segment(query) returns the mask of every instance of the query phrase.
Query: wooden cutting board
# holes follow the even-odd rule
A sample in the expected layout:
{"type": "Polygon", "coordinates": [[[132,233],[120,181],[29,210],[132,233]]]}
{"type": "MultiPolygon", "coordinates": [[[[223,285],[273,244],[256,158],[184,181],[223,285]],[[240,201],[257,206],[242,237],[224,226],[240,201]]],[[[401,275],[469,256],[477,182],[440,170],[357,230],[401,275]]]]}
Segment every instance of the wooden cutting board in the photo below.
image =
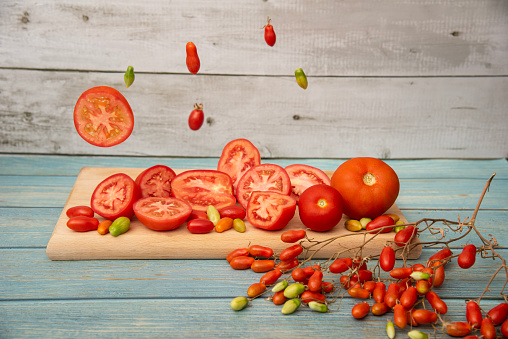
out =
{"type": "MultiPolygon", "coordinates": [[[[304,229],[297,211],[294,217],[284,229],[279,231],[267,231],[254,227],[245,220],[247,230],[242,234],[232,229],[222,233],[213,231],[207,234],[193,234],[188,231],[185,224],[172,231],[159,232],[148,229],[134,217],[129,232],[115,238],[109,234],[101,235],[97,231],[83,232],[76,232],[69,229],[66,225],[68,219],[66,212],[68,208],[79,205],[90,205],[90,199],[95,187],[103,180],[114,173],[125,173],[134,179],[144,169],[130,168],[106,168],[84,167],[79,174],[47,246],[47,255],[52,260],[93,260],[116,259],[224,259],[232,250],[256,244],[271,247],[277,254],[290,245],[279,240],[282,232],[292,229],[304,229]]],[[[338,252],[357,247],[367,240],[371,239],[363,249],[362,257],[378,254],[389,240],[393,240],[393,232],[378,235],[374,237],[363,232],[350,232],[343,226],[348,217],[344,217],[332,231],[322,232],[307,231],[308,237],[319,242],[334,237],[341,237],[318,251],[313,258],[318,259],[330,258],[338,252]]],[[[403,222],[407,221],[395,203],[387,213],[398,214],[403,222]]],[[[409,253],[409,258],[416,259],[421,255],[421,246],[417,246],[409,253]]],[[[350,256],[357,251],[343,252],[341,257],[350,256]]],[[[186,170],[174,170],[177,174],[186,170]]],[[[95,215],[101,220],[104,218],[95,215]]]]}

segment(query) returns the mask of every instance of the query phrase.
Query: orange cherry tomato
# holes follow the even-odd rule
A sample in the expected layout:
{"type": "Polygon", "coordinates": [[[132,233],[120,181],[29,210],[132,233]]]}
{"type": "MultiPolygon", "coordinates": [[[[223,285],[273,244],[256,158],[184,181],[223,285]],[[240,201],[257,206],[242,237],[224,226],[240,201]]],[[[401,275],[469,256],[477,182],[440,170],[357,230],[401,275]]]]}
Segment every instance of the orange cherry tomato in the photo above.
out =
{"type": "Polygon", "coordinates": [[[255,260],[253,257],[243,256],[236,256],[230,261],[230,265],[233,269],[240,270],[246,269],[250,268],[252,264],[255,260]]]}
{"type": "Polygon", "coordinates": [[[267,286],[272,285],[282,276],[282,272],[278,269],[274,269],[274,270],[268,272],[260,278],[260,282],[266,285],[267,286]]]}
{"type": "Polygon", "coordinates": [[[254,272],[261,273],[267,272],[275,268],[275,264],[274,260],[270,260],[266,259],[264,260],[256,260],[252,263],[251,268],[254,272]]]}
{"type": "Polygon", "coordinates": [[[249,247],[249,254],[255,257],[263,257],[268,258],[272,256],[273,255],[273,251],[271,248],[263,246],[257,245],[253,245],[249,247]]]}
{"type": "Polygon", "coordinates": [[[241,256],[249,256],[250,253],[249,252],[248,248],[240,248],[232,251],[226,258],[228,262],[232,262],[231,261],[234,257],[241,256]]]}
{"type": "Polygon", "coordinates": [[[294,243],[306,237],[306,231],[304,230],[290,230],[281,234],[281,240],[286,243],[294,243]]]}
{"type": "Polygon", "coordinates": [[[363,303],[359,303],[353,306],[352,311],[352,316],[357,319],[359,319],[363,318],[368,315],[368,314],[370,310],[370,305],[366,302],[361,302],[363,303]]]}
{"type": "Polygon", "coordinates": [[[285,303],[287,299],[284,295],[284,290],[282,291],[277,292],[272,296],[272,300],[275,305],[281,305],[285,303]]]}
{"type": "Polygon", "coordinates": [[[262,283],[254,283],[249,287],[247,291],[247,295],[252,298],[257,296],[261,294],[266,290],[266,286],[262,283]]]}

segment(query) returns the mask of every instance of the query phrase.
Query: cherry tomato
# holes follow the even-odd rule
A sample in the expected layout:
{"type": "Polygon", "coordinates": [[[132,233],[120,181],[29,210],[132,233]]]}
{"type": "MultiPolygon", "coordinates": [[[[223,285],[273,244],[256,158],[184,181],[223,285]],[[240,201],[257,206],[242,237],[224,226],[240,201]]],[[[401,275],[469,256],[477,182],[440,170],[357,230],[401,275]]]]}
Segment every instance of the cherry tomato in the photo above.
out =
{"type": "Polygon", "coordinates": [[[419,263],[415,264],[411,266],[413,270],[413,272],[420,272],[424,270],[425,268],[426,267],[422,264],[419,263]]]}
{"type": "Polygon", "coordinates": [[[382,270],[386,272],[391,271],[393,268],[395,264],[395,253],[394,249],[389,246],[385,246],[381,252],[379,260],[379,264],[382,270]]]}
{"type": "Polygon", "coordinates": [[[292,271],[291,275],[294,281],[295,280],[297,282],[306,282],[308,278],[303,268],[296,268],[292,271]]]}
{"type": "Polygon", "coordinates": [[[209,220],[207,213],[205,211],[201,211],[193,210],[189,216],[188,220],[198,219],[209,220]]]}
{"type": "Polygon", "coordinates": [[[275,265],[275,264],[274,260],[270,260],[267,259],[263,260],[256,260],[252,263],[251,268],[254,272],[259,273],[264,273],[274,269],[275,265]]]}
{"type": "Polygon", "coordinates": [[[476,246],[472,244],[469,244],[464,247],[462,252],[461,253],[458,257],[457,262],[460,267],[464,269],[467,269],[473,266],[475,262],[476,256],[476,246]]]}
{"type": "Polygon", "coordinates": [[[247,248],[240,248],[233,250],[227,257],[226,259],[229,263],[234,257],[241,256],[249,256],[249,249],[247,248]]]}
{"type": "Polygon", "coordinates": [[[433,291],[429,291],[428,293],[427,291],[426,298],[427,300],[430,304],[433,309],[438,313],[443,315],[447,313],[447,307],[446,303],[442,301],[438,295],[433,291]]]}
{"type": "Polygon", "coordinates": [[[305,90],[308,86],[308,81],[305,73],[302,68],[297,68],[295,71],[295,75],[296,81],[299,86],[305,90]]]}
{"type": "Polygon", "coordinates": [[[373,274],[372,271],[368,270],[360,269],[351,277],[355,278],[356,277],[359,282],[362,283],[363,283],[372,279],[373,274]]]}
{"type": "Polygon", "coordinates": [[[482,320],[481,325],[481,329],[480,333],[481,333],[483,338],[486,339],[495,339],[496,337],[496,329],[491,319],[487,317],[482,320]]]}
{"type": "Polygon", "coordinates": [[[502,335],[506,338],[508,338],[508,319],[504,321],[501,326],[501,331],[502,335]]]}
{"type": "Polygon", "coordinates": [[[189,41],[186,45],[186,64],[189,71],[193,74],[197,74],[200,68],[200,60],[197,53],[197,49],[194,43],[190,42],[189,41]]]}
{"type": "Polygon", "coordinates": [[[300,297],[304,303],[308,303],[311,301],[322,302],[323,304],[326,300],[326,297],[322,293],[310,291],[311,290],[307,290],[303,292],[300,297]]]}
{"type": "Polygon", "coordinates": [[[389,284],[385,294],[384,301],[385,302],[387,306],[391,308],[395,306],[400,294],[400,289],[399,285],[395,283],[390,283],[392,284],[389,284]]]}
{"type": "Polygon", "coordinates": [[[342,275],[339,280],[342,286],[343,286],[347,289],[348,289],[354,286],[358,283],[357,278],[351,277],[350,277],[347,275],[342,275]]]}
{"type": "Polygon", "coordinates": [[[463,337],[470,334],[471,332],[471,326],[466,322],[452,322],[454,323],[450,323],[446,324],[445,328],[448,335],[456,337],[463,337]]]}
{"type": "Polygon", "coordinates": [[[278,269],[274,269],[266,273],[260,278],[260,282],[266,285],[267,286],[272,285],[282,276],[282,272],[278,269]]]}
{"type": "Polygon", "coordinates": [[[118,173],[108,177],[98,184],[91,196],[91,203],[90,205],[94,212],[108,220],[114,220],[122,216],[129,218],[134,217],[133,204],[139,197],[139,191],[133,179],[124,173],[118,173]]]}
{"type": "Polygon", "coordinates": [[[390,216],[386,215],[382,215],[377,217],[366,225],[366,230],[370,233],[375,233],[373,234],[382,233],[387,233],[392,231],[393,227],[386,227],[389,226],[394,226],[394,224],[393,220],[390,216]]]}
{"type": "Polygon", "coordinates": [[[503,302],[491,309],[487,314],[492,320],[492,321],[496,327],[497,326],[501,324],[507,319],[508,315],[508,304],[503,302]]]}
{"type": "Polygon", "coordinates": [[[331,181],[330,177],[326,173],[319,169],[308,165],[300,164],[294,164],[284,167],[289,176],[291,182],[292,190],[291,195],[298,203],[300,195],[308,188],[314,185],[321,184],[330,185],[331,181]]]}
{"type": "Polygon", "coordinates": [[[276,35],[274,31],[273,26],[270,24],[271,20],[272,19],[268,18],[268,22],[266,26],[264,28],[264,38],[267,44],[272,47],[275,44],[276,40],[276,35]]]}
{"type": "Polygon", "coordinates": [[[245,256],[236,256],[231,259],[230,264],[230,265],[233,269],[240,270],[246,269],[250,268],[252,264],[255,260],[253,257],[245,256]]]}
{"type": "Polygon", "coordinates": [[[378,159],[366,157],[359,157],[348,160],[338,167],[333,174],[331,180],[331,186],[337,189],[343,197],[344,203],[343,212],[351,218],[359,220],[364,217],[374,219],[384,213],[394,204],[399,192],[399,180],[397,175],[393,169],[384,162],[378,159]]]}
{"type": "Polygon", "coordinates": [[[373,293],[373,298],[376,303],[384,303],[386,291],[386,286],[383,282],[379,281],[378,283],[377,281],[374,289],[372,293],[373,293]]]}
{"type": "Polygon", "coordinates": [[[306,231],[304,230],[290,230],[281,234],[281,240],[286,243],[294,243],[306,237],[306,231]]]}
{"type": "Polygon", "coordinates": [[[400,302],[402,306],[406,309],[411,309],[417,300],[418,296],[417,295],[416,287],[410,286],[400,295],[400,302]]]}
{"type": "Polygon", "coordinates": [[[418,324],[428,324],[435,323],[437,320],[437,313],[434,312],[429,310],[423,309],[417,309],[412,312],[412,316],[418,324]]]}
{"type": "Polygon", "coordinates": [[[353,306],[352,311],[352,316],[357,319],[359,319],[363,318],[368,315],[368,314],[370,310],[370,305],[366,302],[361,302],[363,303],[359,303],[353,306]]]}
{"type": "Polygon", "coordinates": [[[373,304],[371,308],[371,311],[373,315],[380,316],[385,314],[389,311],[389,307],[383,302],[373,304]]]}
{"type": "Polygon", "coordinates": [[[334,286],[331,282],[323,281],[322,284],[322,292],[325,293],[329,293],[333,291],[334,286]]]}
{"type": "Polygon", "coordinates": [[[275,192],[267,191],[257,191],[251,193],[247,208],[247,218],[251,225],[266,230],[279,230],[285,227],[294,216],[296,211],[296,201],[292,198],[290,196],[275,192]]]}
{"type": "Polygon", "coordinates": [[[252,192],[257,191],[268,191],[278,193],[289,196],[291,192],[291,183],[287,172],[280,166],[273,164],[262,164],[249,168],[238,181],[237,192],[236,191],[238,202],[245,208],[246,208],[252,192]]]}
{"type": "Polygon", "coordinates": [[[360,288],[353,287],[353,288],[348,289],[348,294],[354,298],[357,298],[366,299],[370,297],[370,292],[364,289],[360,288]]]}
{"type": "Polygon", "coordinates": [[[404,246],[412,241],[415,236],[417,233],[417,229],[413,226],[408,226],[402,230],[398,231],[395,236],[394,239],[395,244],[400,247],[404,246]]]}
{"type": "Polygon", "coordinates": [[[176,176],[175,172],[169,167],[164,165],[156,165],[151,167],[144,170],[137,176],[135,181],[139,188],[141,197],[171,197],[171,183],[172,179],[176,176]]]}
{"type": "Polygon", "coordinates": [[[88,206],[74,206],[70,208],[66,211],[66,216],[70,218],[78,216],[94,217],[94,211],[88,206]]]}
{"type": "Polygon", "coordinates": [[[363,288],[367,290],[371,293],[373,293],[374,290],[376,285],[376,282],[372,280],[368,280],[370,281],[366,281],[363,285],[363,288]]]}
{"type": "Polygon", "coordinates": [[[342,273],[346,271],[351,268],[352,268],[353,264],[353,262],[351,258],[339,258],[334,261],[329,267],[329,271],[332,273],[342,273]]]}
{"type": "Polygon", "coordinates": [[[120,92],[113,88],[105,86],[100,86],[91,88],[81,94],[74,108],[74,124],[78,133],[84,140],[93,145],[101,147],[110,147],[121,143],[127,139],[131,134],[134,126],[134,118],[132,110],[126,99],[120,92]]]}
{"type": "Polygon", "coordinates": [[[284,261],[278,262],[280,263],[276,265],[276,268],[280,269],[282,271],[287,271],[292,269],[298,266],[299,264],[299,260],[296,258],[293,259],[288,261],[284,261]]]}
{"type": "Polygon", "coordinates": [[[67,227],[74,231],[81,232],[85,232],[89,231],[96,230],[98,229],[99,221],[97,218],[85,216],[77,216],[70,218],[67,222],[67,227]]]}
{"type": "Polygon", "coordinates": [[[284,290],[282,291],[277,292],[272,296],[272,300],[275,305],[281,305],[285,303],[287,299],[284,295],[284,290]]]}
{"type": "Polygon", "coordinates": [[[267,258],[272,257],[273,253],[274,253],[272,249],[271,248],[259,245],[251,245],[249,248],[249,254],[255,257],[263,257],[267,258]]]}
{"type": "Polygon", "coordinates": [[[221,218],[228,217],[234,219],[239,219],[244,220],[246,216],[246,211],[243,207],[236,205],[232,206],[228,206],[220,209],[219,212],[221,218]]]}
{"type": "Polygon", "coordinates": [[[215,227],[212,221],[199,218],[195,219],[193,219],[187,222],[187,228],[191,233],[198,234],[203,234],[211,232],[215,227]]]}
{"type": "Polygon", "coordinates": [[[203,105],[195,103],[194,105],[194,109],[190,114],[188,118],[188,124],[190,129],[195,131],[200,129],[204,121],[203,105]]]}
{"type": "Polygon", "coordinates": [[[411,275],[412,271],[412,268],[410,267],[403,267],[399,268],[396,268],[391,271],[390,272],[390,276],[395,279],[402,279],[407,278],[411,275]]]}
{"type": "Polygon", "coordinates": [[[311,277],[310,277],[307,285],[310,291],[315,292],[321,292],[322,290],[322,286],[323,272],[319,270],[316,270],[311,277]]]}
{"type": "Polygon", "coordinates": [[[224,147],[218,163],[217,170],[218,170],[227,174],[231,177],[233,184],[235,194],[236,194],[238,182],[243,175],[251,168],[261,164],[261,159],[259,151],[248,139],[236,139],[231,141],[224,147]]]}
{"type": "Polygon", "coordinates": [[[303,248],[301,245],[297,244],[284,249],[280,254],[278,258],[282,261],[287,261],[297,257],[303,252],[303,248]]]}
{"type": "Polygon", "coordinates": [[[233,189],[231,179],[228,175],[222,172],[213,170],[189,170],[181,173],[174,177],[171,184],[171,192],[172,196],[188,202],[194,210],[205,211],[210,204],[218,210],[227,206],[235,205],[236,200],[233,194],[233,189]]]}
{"type": "Polygon", "coordinates": [[[168,198],[148,197],[146,198],[141,198],[134,203],[133,208],[136,216],[141,223],[152,230],[159,231],[166,231],[175,229],[182,225],[188,218],[192,211],[192,207],[186,202],[176,198],[168,198]]]}
{"type": "Polygon", "coordinates": [[[436,260],[441,260],[449,258],[451,255],[452,257],[452,251],[448,248],[444,248],[433,255],[429,258],[428,263],[432,262],[436,260]]]}
{"type": "Polygon", "coordinates": [[[317,184],[306,189],[300,196],[298,204],[299,206],[299,215],[303,224],[314,231],[322,232],[331,230],[338,224],[342,217],[342,198],[339,192],[334,188],[325,184],[317,184]]]}
{"type": "Polygon", "coordinates": [[[433,279],[433,285],[434,287],[438,287],[442,285],[445,279],[445,276],[444,265],[440,266],[441,264],[441,262],[439,261],[435,261],[433,265],[434,274],[433,279]]]}
{"type": "Polygon", "coordinates": [[[401,304],[397,304],[393,307],[394,317],[394,324],[398,327],[402,329],[404,329],[407,325],[407,320],[406,309],[401,304]]]}
{"type": "Polygon", "coordinates": [[[266,286],[262,283],[255,283],[250,286],[249,287],[247,291],[247,295],[252,298],[260,295],[261,294],[266,290],[266,286]]]}
{"type": "Polygon", "coordinates": [[[307,277],[313,276],[311,275],[313,274],[315,270],[314,267],[308,266],[310,267],[307,267],[303,268],[303,270],[307,277]]]}
{"type": "Polygon", "coordinates": [[[431,286],[428,280],[419,280],[418,282],[417,280],[415,287],[419,295],[424,295],[429,291],[431,286]]]}

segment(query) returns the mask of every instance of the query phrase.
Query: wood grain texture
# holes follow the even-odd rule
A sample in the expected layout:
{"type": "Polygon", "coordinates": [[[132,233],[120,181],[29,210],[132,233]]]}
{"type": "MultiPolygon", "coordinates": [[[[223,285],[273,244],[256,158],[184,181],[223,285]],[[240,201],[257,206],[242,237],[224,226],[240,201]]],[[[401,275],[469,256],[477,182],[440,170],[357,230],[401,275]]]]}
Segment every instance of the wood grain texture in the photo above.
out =
{"type": "Polygon", "coordinates": [[[124,71],[128,65],[133,65],[136,71],[186,73],[185,58],[185,44],[190,40],[196,44],[201,60],[201,72],[208,74],[225,74],[292,75],[296,68],[303,67],[311,76],[350,75],[358,76],[431,75],[508,75],[508,42],[505,35],[508,30],[507,3],[502,0],[413,1],[403,0],[379,1],[287,1],[279,0],[267,1],[253,0],[245,1],[225,0],[220,3],[198,0],[156,1],[110,1],[106,2],[60,0],[43,4],[32,0],[24,1],[4,0],[0,17],[0,67],[17,68],[124,71]],[[266,22],[267,16],[271,16],[277,37],[276,45],[272,49],[264,42],[262,29],[266,22]]]}
{"type": "Polygon", "coordinates": [[[219,157],[225,144],[236,138],[247,138],[258,148],[263,158],[349,158],[359,156],[369,156],[386,159],[397,158],[499,158],[508,156],[508,120],[506,116],[508,105],[504,95],[508,89],[508,77],[428,78],[344,78],[326,77],[310,79],[309,88],[305,91],[298,87],[292,77],[222,76],[208,76],[192,77],[186,75],[156,74],[140,75],[133,86],[127,90],[122,89],[123,75],[115,73],[88,73],[4,70],[0,75],[0,141],[2,152],[19,153],[156,156],[219,157]],[[132,135],[122,144],[108,148],[95,147],[81,139],[74,128],[72,114],[77,99],[84,90],[97,85],[108,85],[121,89],[132,106],[135,117],[135,126],[132,135]],[[191,131],[186,123],[194,102],[203,102],[206,122],[199,131],[191,131]]]}

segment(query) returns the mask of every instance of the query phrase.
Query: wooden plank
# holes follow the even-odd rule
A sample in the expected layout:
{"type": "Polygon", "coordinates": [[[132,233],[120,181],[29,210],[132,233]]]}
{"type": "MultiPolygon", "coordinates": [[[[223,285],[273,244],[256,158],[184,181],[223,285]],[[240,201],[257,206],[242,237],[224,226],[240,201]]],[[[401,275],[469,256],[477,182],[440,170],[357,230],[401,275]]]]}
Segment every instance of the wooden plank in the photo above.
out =
{"type": "Polygon", "coordinates": [[[136,70],[146,72],[168,72],[187,73],[185,62],[185,45],[189,40],[196,43],[201,60],[201,72],[209,74],[277,74],[292,75],[296,68],[302,67],[311,75],[390,75],[499,75],[508,73],[508,44],[505,34],[508,30],[507,5],[504,0],[467,1],[413,1],[395,0],[373,3],[367,0],[355,1],[313,1],[309,2],[281,1],[269,2],[224,0],[219,7],[216,3],[200,0],[180,0],[163,3],[159,1],[110,1],[106,2],[61,0],[43,5],[33,0],[24,1],[4,0],[0,17],[0,63],[1,67],[115,71],[124,72],[128,65],[133,65],[136,70]],[[262,28],[266,23],[267,16],[271,17],[277,36],[277,43],[272,49],[264,41],[262,28]]]}
{"type": "Polygon", "coordinates": [[[220,76],[193,77],[168,74],[159,75],[149,74],[140,75],[128,90],[123,90],[123,75],[115,73],[92,73],[4,70],[0,78],[0,140],[3,152],[12,153],[103,155],[219,157],[225,144],[233,139],[244,137],[251,140],[264,158],[348,158],[360,156],[370,156],[380,158],[503,158],[507,157],[508,131],[508,104],[504,95],[508,89],[508,77],[424,78],[346,78],[324,77],[310,79],[309,88],[305,91],[298,87],[292,77],[220,76]],[[96,85],[110,85],[123,91],[134,110],[135,126],[132,135],[122,144],[109,148],[100,148],[89,145],[75,131],[72,114],[76,100],[84,90],[96,85]],[[191,131],[186,124],[188,116],[195,101],[203,102],[206,122],[198,132],[191,131]],[[45,84],[43,90],[32,84],[45,84]]]}
{"type": "MultiPolygon", "coordinates": [[[[158,232],[147,228],[136,218],[132,217],[129,232],[119,237],[113,237],[109,234],[102,236],[95,232],[74,232],[67,227],[68,218],[65,213],[69,207],[88,204],[95,187],[106,178],[117,173],[124,173],[135,179],[143,169],[121,168],[99,168],[85,167],[81,171],[71,192],[47,246],[47,255],[51,260],[136,259],[214,259],[225,258],[233,249],[247,247],[251,244],[261,243],[279,253],[288,246],[280,240],[280,234],[290,229],[306,229],[299,219],[298,208],[294,218],[280,231],[267,231],[254,227],[245,219],[246,232],[242,233],[231,231],[222,233],[192,234],[183,225],[174,230],[166,232],[158,232]]],[[[307,237],[318,242],[334,237],[338,238],[331,247],[314,247],[312,257],[317,258],[329,258],[333,255],[350,256],[358,251],[361,245],[368,242],[363,248],[362,255],[376,254],[385,246],[387,241],[393,239],[393,235],[389,234],[370,235],[350,232],[343,227],[336,227],[327,232],[315,232],[307,229],[307,237]]],[[[408,222],[395,204],[386,212],[398,215],[403,222],[408,222]]],[[[421,247],[415,247],[408,256],[417,259],[421,252],[421,247]]],[[[338,225],[343,226],[347,217],[343,216],[338,225]]],[[[177,174],[186,170],[174,170],[177,174]]]]}

